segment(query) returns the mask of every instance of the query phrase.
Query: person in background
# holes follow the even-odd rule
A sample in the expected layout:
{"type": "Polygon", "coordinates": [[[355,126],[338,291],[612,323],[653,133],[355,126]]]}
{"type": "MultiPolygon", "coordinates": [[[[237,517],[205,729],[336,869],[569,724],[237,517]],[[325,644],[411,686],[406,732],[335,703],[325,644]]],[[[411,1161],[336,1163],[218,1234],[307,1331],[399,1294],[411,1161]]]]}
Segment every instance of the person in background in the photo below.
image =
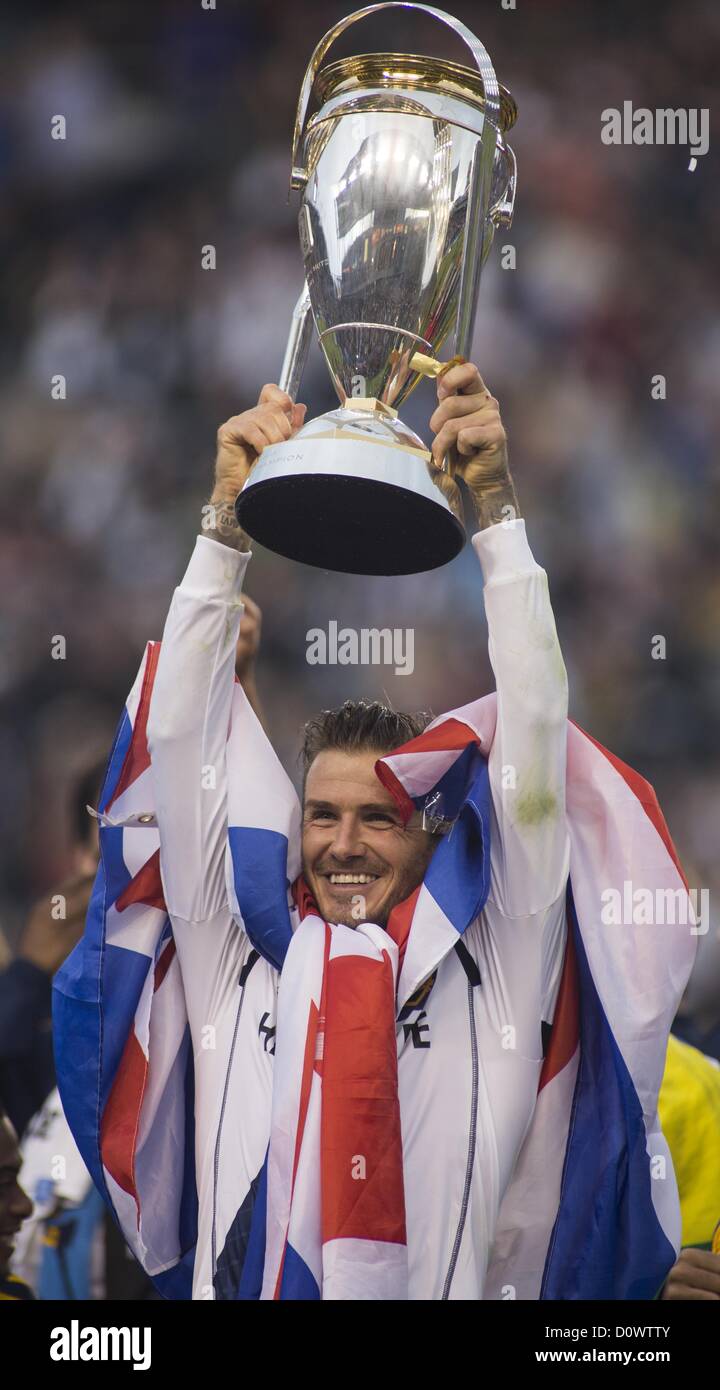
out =
{"type": "Polygon", "coordinates": [[[94,764],[79,780],[72,801],[74,839],[69,878],[51,892],[45,892],[32,908],[19,942],[17,954],[0,974],[0,1101],[21,1138],[31,1118],[41,1107],[56,1084],[51,1025],[51,979],[82,934],[97,866],[98,842],[96,823],[87,813],[86,805],[95,803],[104,768],[94,764]]]}
{"type": "Polygon", "coordinates": [[[16,1132],[5,1111],[0,1108],[0,1301],[22,1301],[35,1298],[32,1290],[27,1283],[10,1273],[10,1261],[14,1247],[14,1241],[23,1222],[32,1213],[32,1202],[18,1181],[21,1161],[16,1132]]]}
{"type": "Polygon", "coordinates": [[[235,674],[243,688],[250,704],[266,732],[269,732],[265,715],[258,696],[256,680],[256,663],[260,646],[262,626],[262,613],[260,607],[246,594],[243,598],[244,607],[236,649],[235,662],[235,674]]]}
{"type": "Polygon", "coordinates": [[[720,926],[714,906],[720,896],[720,883],[715,870],[705,864],[701,866],[690,865],[688,872],[689,880],[706,888],[708,899],[711,905],[707,929],[699,935],[696,961],[673,1025],[673,1034],[705,1055],[720,1061],[720,926]]]}
{"type": "Polygon", "coordinates": [[[720,1078],[720,1067],[717,1062],[670,1034],[665,1071],[659,1098],[659,1111],[663,1130],[670,1149],[679,1189],[682,1219],[682,1249],[666,1280],[660,1296],[664,1300],[720,1300],[720,1078]]]}

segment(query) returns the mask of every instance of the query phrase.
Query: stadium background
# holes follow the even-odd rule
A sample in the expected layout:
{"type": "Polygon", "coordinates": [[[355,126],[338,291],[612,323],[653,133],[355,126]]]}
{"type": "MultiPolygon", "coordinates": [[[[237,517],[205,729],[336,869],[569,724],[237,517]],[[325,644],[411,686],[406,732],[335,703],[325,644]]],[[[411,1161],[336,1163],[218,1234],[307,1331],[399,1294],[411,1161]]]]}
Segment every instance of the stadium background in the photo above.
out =
{"type": "MultiPolygon", "coordinates": [[[[78,776],[105,751],[147,638],[160,636],[172,588],[182,573],[210,484],[216,427],[279,374],[291,310],[302,280],[294,198],[287,200],[292,121],[301,77],[317,38],[352,5],[310,0],[269,4],[159,0],[148,6],[104,3],[16,6],[0,19],[0,273],[3,309],[0,333],[0,564],[1,700],[0,925],[12,943],[31,901],[66,875],[74,830],[72,799],[78,776]],[[68,400],[52,401],[49,379],[60,371],[68,378],[68,400]],[[50,140],[50,118],[66,114],[68,140],[50,140]],[[217,248],[217,270],[201,269],[201,247],[217,248]],[[53,636],[66,637],[66,660],[51,657],[53,636]]],[[[599,115],[605,107],[711,107],[720,32],[720,12],[712,1],[640,4],[518,0],[517,11],[502,11],[499,0],[455,1],[450,9],[478,33],[520,108],[512,139],[519,170],[515,225],[497,237],[483,276],[474,356],[502,408],[519,495],[534,551],[546,568],[570,682],[572,717],[654,782],[693,885],[716,889],[720,593],[717,553],[720,342],[717,271],[720,198],[713,145],[691,174],[686,146],[604,146],[599,115]],[[517,270],[500,269],[500,245],[517,247],[517,270]],[[667,377],[667,400],[651,399],[651,377],[667,377]],[[654,636],[666,637],[667,659],[652,659],[654,636]]],[[[478,567],[468,550],[444,571],[401,580],[329,576],[256,551],[248,587],[265,614],[258,685],[276,747],[291,768],[305,718],[351,694],[387,698],[398,707],[443,710],[492,687],[478,567]],[[305,632],[334,618],[342,625],[415,628],[415,674],[397,677],[390,667],[318,667],[305,664],[305,632]]],[[[461,55],[458,43],[420,16],[389,14],[362,24],[337,50],[393,48],[461,55]]],[[[312,416],[334,400],[322,360],[314,355],[300,393],[312,416]]],[[[402,412],[425,437],[434,394],[426,384],[402,412]]]]}

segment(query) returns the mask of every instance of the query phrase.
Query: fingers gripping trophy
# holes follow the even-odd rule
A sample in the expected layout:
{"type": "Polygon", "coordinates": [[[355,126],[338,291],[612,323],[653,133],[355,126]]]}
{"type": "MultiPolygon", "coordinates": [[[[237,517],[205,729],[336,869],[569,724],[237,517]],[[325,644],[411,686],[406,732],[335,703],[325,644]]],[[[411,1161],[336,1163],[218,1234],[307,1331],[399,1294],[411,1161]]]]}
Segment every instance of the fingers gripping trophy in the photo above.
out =
{"type": "Polygon", "coordinates": [[[290,439],[265,447],[236,501],[237,519],[247,535],[279,554],[325,569],[370,575],[390,575],[431,570],[451,560],[464,545],[464,527],[448,501],[425,442],[399,418],[398,410],[424,376],[435,376],[469,356],[482,271],[497,227],[511,225],[516,183],[515,157],[504,139],[518,112],[510,93],[499,85],[484,45],[459,21],[432,6],[390,0],[354,12],[329,29],[314,51],[301,88],[294,131],[291,186],[300,193],[299,230],[306,280],[294,311],[279,387],[295,402],[313,333],[317,336],[340,402],[339,407],[302,424],[290,439]],[[331,45],[353,23],[379,11],[398,8],[425,12],[455,32],[469,48],[473,66],[414,54],[368,53],[324,64],[331,45]],[[454,356],[442,363],[437,354],[453,332],[454,356]]]}

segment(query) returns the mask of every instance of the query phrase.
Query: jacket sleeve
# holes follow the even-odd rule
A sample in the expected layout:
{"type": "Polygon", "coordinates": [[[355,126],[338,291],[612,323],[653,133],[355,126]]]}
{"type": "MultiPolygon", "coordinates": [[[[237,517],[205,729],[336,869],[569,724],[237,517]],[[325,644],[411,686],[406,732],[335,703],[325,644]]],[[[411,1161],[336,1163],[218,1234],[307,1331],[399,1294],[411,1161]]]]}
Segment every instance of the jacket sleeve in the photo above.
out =
{"type": "Polygon", "coordinates": [[[235,652],[243,606],[240,593],[250,552],[241,553],[200,535],[184,578],[174,594],[166,622],[150,708],[147,731],[161,843],[160,861],[166,901],[170,916],[191,923],[205,922],[227,908],[224,864],[227,835],[227,792],[226,745],[233,693],[235,652]]]}
{"type": "Polygon", "coordinates": [[[523,519],[491,526],[473,536],[473,544],[482,566],[485,581],[484,596],[489,638],[489,654],[497,686],[497,726],[489,758],[493,819],[493,840],[490,899],[506,917],[529,917],[547,908],[563,894],[568,875],[569,851],[565,803],[568,685],[549,596],[547,574],[535,561],[527,540],[523,519]]]}

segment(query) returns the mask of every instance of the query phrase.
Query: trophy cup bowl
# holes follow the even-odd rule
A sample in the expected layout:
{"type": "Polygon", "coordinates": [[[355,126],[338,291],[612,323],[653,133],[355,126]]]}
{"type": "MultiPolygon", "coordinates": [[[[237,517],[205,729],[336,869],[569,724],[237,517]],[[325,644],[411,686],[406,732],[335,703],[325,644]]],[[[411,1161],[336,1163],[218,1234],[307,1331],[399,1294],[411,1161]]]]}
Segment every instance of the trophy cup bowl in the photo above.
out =
{"type": "Polygon", "coordinates": [[[292,187],[302,192],[298,227],[307,280],[295,309],[279,385],[295,400],[313,331],[317,336],[341,405],[305,423],[289,441],[265,447],[236,502],[237,519],[250,537],[277,553],[325,569],[374,576],[430,570],[451,560],[464,545],[465,530],[430,474],[430,453],[423,440],[398,418],[398,410],[428,370],[437,375],[437,354],[454,328],[456,357],[467,358],[471,344],[481,273],[496,227],[511,224],[515,190],[515,159],[503,138],[518,114],[512,96],[498,84],[485,48],[459,21],[429,6],[389,0],[347,16],[325,35],[313,54],[301,90],[294,136],[292,187]],[[425,10],[455,31],[471,49],[476,68],[427,56],[391,53],[361,54],[320,66],[332,42],[354,21],[383,9],[425,10]],[[318,110],[306,121],[311,96],[318,100],[318,110]]]}

